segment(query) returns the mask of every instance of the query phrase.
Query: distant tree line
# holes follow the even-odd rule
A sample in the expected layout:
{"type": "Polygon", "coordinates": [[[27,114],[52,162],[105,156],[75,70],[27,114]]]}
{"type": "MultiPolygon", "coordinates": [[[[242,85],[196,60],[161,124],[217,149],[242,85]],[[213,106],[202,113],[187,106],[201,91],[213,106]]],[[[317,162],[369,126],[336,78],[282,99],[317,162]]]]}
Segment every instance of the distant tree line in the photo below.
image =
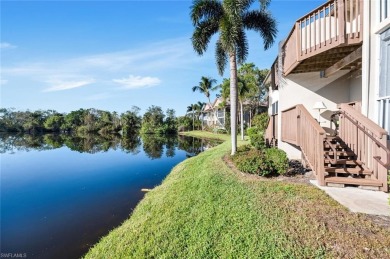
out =
{"type": "Polygon", "coordinates": [[[0,132],[20,132],[33,134],[46,133],[76,133],[80,134],[93,133],[98,133],[102,135],[114,134],[131,135],[140,132],[147,134],[171,134],[177,132],[177,120],[174,109],[167,109],[166,115],[159,106],[150,106],[144,116],[139,115],[140,108],[134,106],[129,110],[120,114],[116,112],[111,112],[92,108],[88,109],[81,109],[67,113],[60,113],[54,110],[18,111],[12,109],[0,108],[0,132]]]}

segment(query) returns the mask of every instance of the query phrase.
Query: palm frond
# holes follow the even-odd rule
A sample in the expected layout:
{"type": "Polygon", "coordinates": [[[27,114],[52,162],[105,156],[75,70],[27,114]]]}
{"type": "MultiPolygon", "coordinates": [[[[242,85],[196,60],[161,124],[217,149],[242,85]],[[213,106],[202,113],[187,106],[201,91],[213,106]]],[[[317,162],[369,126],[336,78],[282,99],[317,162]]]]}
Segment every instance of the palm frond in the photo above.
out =
{"type": "Polygon", "coordinates": [[[200,22],[204,20],[213,19],[217,18],[217,19],[223,15],[223,10],[221,2],[217,0],[194,0],[192,5],[191,8],[191,14],[190,12],[192,22],[194,26],[197,26],[200,22]]]}
{"type": "Polygon", "coordinates": [[[193,86],[192,89],[193,92],[195,92],[199,90],[201,92],[202,92],[202,88],[198,86],[193,86]]]}
{"type": "Polygon", "coordinates": [[[221,42],[219,38],[216,43],[215,54],[216,61],[219,74],[222,76],[227,64],[228,58],[226,51],[224,50],[221,42]]]}
{"type": "MultiPolygon", "coordinates": [[[[243,12],[247,11],[250,7],[255,1],[256,0],[241,0],[237,1],[237,3],[238,6],[240,11],[243,12]]],[[[269,0],[259,0],[260,2],[263,1],[271,1],[269,0]]]]}
{"type": "Polygon", "coordinates": [[[220,34],[219,40],[221,45],[225,52],[229,53],[233,53],[235,50],[235,40],[237,37],[237,33],[234,29],[234,26],[229,17],[225,16],[221,19],[219,28],[220,34]]]}
{"type": "Polygon", "coordinates": [[[246,59],[248,55],[248,43],[247,38],[245,32],[242,27],[242,29],[239,31],[238,38],[236,44],[236,48],[237,60],[238,64],[242,64],[246,59]]]}
{"type": "Polygon", "coordinates": [[[261,11],[265,11],[267,9],[271,2],[271,0],[259,0],[260,4],[260,9],[261,11]]]}
{"type": "Polygon", "coordinates": [[[209,19],[201,22],[197,25],[193,33],[193,35],[191,39],[194,50],[200,55],[202,55],[206,51],[211,38],[214,34],[218,32],[218,21],[215,19],[209,19]]]}
{"type": "Polygon", "coordinates": [[[274,42],[278,30],[277,29],[276,22],[275,20],[270,13],[264,11],[260,11],[254,10],[256,11],[251,11],[245,14],[243,18],[243,23],[245,27],[245,28],[254,30],[257,32],[259,32],[264,42],[264,49],[268,49],[274,42]]]}

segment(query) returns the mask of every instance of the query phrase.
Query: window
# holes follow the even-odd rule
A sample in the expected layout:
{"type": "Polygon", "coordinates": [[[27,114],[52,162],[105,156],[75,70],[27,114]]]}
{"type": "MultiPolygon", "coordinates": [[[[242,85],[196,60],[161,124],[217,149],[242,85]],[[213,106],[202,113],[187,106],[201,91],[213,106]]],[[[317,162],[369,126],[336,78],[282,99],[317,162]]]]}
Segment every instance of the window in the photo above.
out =
{"type": "Polygon", "coordinates": [[[379,0],[380,2],[380,22],[381,22],[386,19],[390,16],[390,0],[379,0]]]}
{"type": "Polygon", "coordinates": [[[274,115],[278,113],[278,101],[276,101],[276,102],[272,104],[271,111],[271,115],[274,115]]]}
{"type": "Polygon", "coordinates": [[[380,58],[380,76],[379,97],[381,97],[390,96],[390,29],[387,29],[386,31],[382,33],[380,37],[381,37],[380,58]]]}
{"type": "Polygon", "coordinates": [[[378,124],[383,128],[390,132],[390,29],[388,29],[380,35],[381,40],[380,55],[380,71],[379,92],[379,98],[377,99],[378,103],[378,124]]]}

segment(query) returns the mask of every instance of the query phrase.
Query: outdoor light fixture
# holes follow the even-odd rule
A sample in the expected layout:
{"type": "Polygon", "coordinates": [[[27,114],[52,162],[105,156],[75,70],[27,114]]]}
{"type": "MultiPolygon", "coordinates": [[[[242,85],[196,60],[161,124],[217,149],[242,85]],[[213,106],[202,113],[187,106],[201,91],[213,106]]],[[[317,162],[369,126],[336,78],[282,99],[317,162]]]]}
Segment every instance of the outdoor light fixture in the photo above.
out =
{"type": "Polygon", "coordinates": [[[318,111],[318,122],[320,125],[320,111],[321,109],[325,109],[327,108],[323,102],[321,101],[319,101],[315,103],[313,107],[313,109],[317,109],[318,111]]]}

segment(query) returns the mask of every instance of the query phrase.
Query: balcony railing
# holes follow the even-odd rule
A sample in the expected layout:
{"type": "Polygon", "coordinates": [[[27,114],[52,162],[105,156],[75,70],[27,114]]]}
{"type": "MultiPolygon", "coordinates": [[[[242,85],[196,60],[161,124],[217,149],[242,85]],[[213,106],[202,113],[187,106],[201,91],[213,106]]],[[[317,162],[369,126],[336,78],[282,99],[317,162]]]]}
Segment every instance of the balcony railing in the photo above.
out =
{"type": "Polygon", "coordinates": [[[336,47],[340,46],[356,44],[362,42],[363,15],[363,0],[331,0],[322,5],[296,21],[294,28],[292,29],[283,46],[284,53],[283,68],[284,75],[288,75],[300,62],[308,58],[336,47]]]}

